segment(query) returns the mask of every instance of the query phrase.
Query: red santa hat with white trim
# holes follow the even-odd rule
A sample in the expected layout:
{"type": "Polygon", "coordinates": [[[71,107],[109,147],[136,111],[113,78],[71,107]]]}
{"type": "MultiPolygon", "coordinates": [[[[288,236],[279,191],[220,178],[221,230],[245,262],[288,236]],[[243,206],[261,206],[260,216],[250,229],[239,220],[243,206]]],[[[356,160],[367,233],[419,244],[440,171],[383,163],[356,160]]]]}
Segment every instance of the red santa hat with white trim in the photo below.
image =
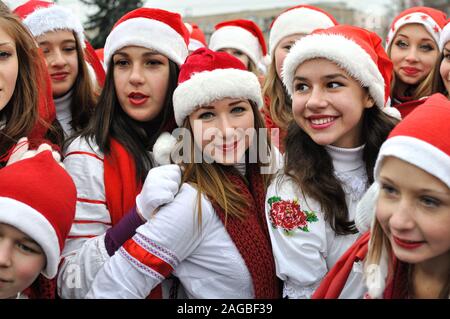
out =
{"type": "MultiPolygon", "coordinates": [[[[419,168],[443,182],[446,186],[450,188],[450,138],[450,102],[446,97],[441,94],[434,94],[428,98],[423,104],[419,106],[413,111],[393,129],[380,149],[375,166],[374,171],[375,183],[378,183],[380,171],[384,159],[389,156],[395,157],[419,168]]],[[[382,298],[386,285],[386,281],[388,269],[388,253],[384,250],[381,256],[378,268],[381,272],[367,271],[366,276],[366,282],[368,289],[368,294],[370,298],[382,298]]],[[[374,214],[370,214],[371,226],[373,228],[375,224],[374,214]]],[[[373,199],[371,204],[375,206],[376,198],[373,199]]]]}
{"type": "Polygon", "coordinates": [[[190,34],[189,43],[188,47],[189,51],[194,51],[198,49],[203,47],[207,47],[205,36],[203,32],[196,23],[188,23],[186,22],[184,23],[190,34]]]}
{"type": "Polygon", "coordinates": [[[439,45],[441,32],[446,23],[446,14],[439,10],[427,7],[412,7],[401,12],[393,21],[390,27],[388,35],[386,39],[386,51],[388,51],[390,46],[392,45],[392,41],[397,33],[399,29],[408,24],[419,24],[424,26],[428,33],[432,36],[435,41],[437,45],[439,45]]]}
{"type": "MultiPolygon", "coordinates": [[[[219,52],[213,51],[207,48],[200,48],[192,53],[181,67],[178,81],[178,85],[173,94],[173,103],[175,120],[178,126],[182,126],[186,118],[197,109],[212,102],[226,98],[244,98],[252,101],[257,105],[258,109],[263,106],[263,102],[260,83],[256,75],[248,70],[240,60],[225,52],[219,52]]],[[[156,163],[164,164],[169,163],[170,153],[176,141],[174,137],[168,133],[163,133],[156,142],[153,148],[153,153],[156,163]]]]}
{"type": "Polygon", "coordinates": [[[450,102],[446,97],[441,94],[434,94],[428,98],[423,104],[419,106],[394,128],[380,149],[374,171],[374,175],[377,180],[380,170],[381,164],[384,158],[388,156],[393,156],[418,167],[439,179],[450,188],[450,102]]]}
{"type": "Polygon", "coordinates": [[[42,272],[43,275],[50,279],[56,276],[60,259],[60,255],[74,219],[75,213],[77,191],[72,179],[64,169],[54,159],[50,151],[44,151],[31,158],[19,161],[0,170],[0,223],[11,225],[27,235],[39,244],[46,257],[46,265],[42,272]]]}
{"type": "Polygon", "coordinates": [[[270,55],[273,55],[275,49],[278,44],[283,38],[296,34],[310,34],[315,30],[328,28],[338,24],[335,18],[330,14],[323,10],[313,6],[305,5],[299,5],[286,10],[276,17],[271,26],[269,38],[269,51],[270,55]]]}
{"type": "Polygon", "coordinates": [[[333,27],[314,31],[311,35],[306,36],[298,40],[291,49],[284,61],[282,72],[282,80],[289,94],[293,95],[293,85],[295,73],[299,65],[308,60],[319,58],[324,58],[334,62],[356,80],[364,87],[368,88],[370,95],[374,100],[377,107],[392,116],[400,118],[400,114],[397,109],[390,107],[389,103],[390,89],[390,84],[392,77],[393,65],[382,46],[382,39],[375,33],[358,27],[346,25],[338,25],[333,27]]]}
{"type": "Polygon", "coordinates": [[[443,29],[441,33],[440,41],[439,46],[441,53],[448,42],[450,42],[450,18],[447,22],[446,26],[443,29]]]}
{"type": "Polygon", "coordinates": [[[239,50],[246,54],[255,65],[256,67],[267,53],[266,45],[263,33],[256,23],[250,20],[239,19],[237,20],[232,20],[221,22],[215,26],[216,31],[211,36],[209,43],[209,48],[212,50],[217,51],[221,49],[230,48],[239,50]]]}
{"type": "Polygon", "coordinates": [[[149,8],[138,8],[126,14],[117,21],[107,38],[104,48],[104,63],[108,66],[115,52],[127,46],[139,46],[154,50],[166,56],[180,67],[183,64],[188,54],[189,32],[183,22],[179,14],[159,9],[149,8]]]}
{"type": "Polygon", "coordinates": [[[15,9],[14,13],[21,18],[34,37],[38,37],[46,33],[61,30],[72,30],[81,46],[84,51],[85,59],[91,79],[95,86],[95,81],[102,87],[105,79],[105,72],[101,63],[95,55],[92,47],[84,35],[84,29],[79,19],[68,9],[51,2],[36,0],[30,0],[15,9]]]}
{"type": "Polygon", "coordinates": [[[19,16],[34,36],[37,37],[51,31],[62,30],[68,29],[74,31],[81,45],[85,48],[85,42],[84,29],[79,19],[68,9],[61,6],[57,5],[52,2],[36,0],[30,0],[15,9],[14,13],[19,16]]]}

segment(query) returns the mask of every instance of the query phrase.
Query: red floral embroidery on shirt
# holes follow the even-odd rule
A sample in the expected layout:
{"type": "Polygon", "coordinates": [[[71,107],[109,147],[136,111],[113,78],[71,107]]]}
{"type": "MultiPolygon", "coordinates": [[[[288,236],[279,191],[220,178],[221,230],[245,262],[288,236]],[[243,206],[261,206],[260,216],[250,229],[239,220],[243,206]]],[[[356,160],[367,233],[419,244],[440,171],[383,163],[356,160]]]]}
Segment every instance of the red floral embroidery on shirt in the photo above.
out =
{"type": "Polygon", "coordinates": [[[311,222],[315,222],[319,220],[318,219],[315,212],[308,211],[302,210],[297,200],[296,199],[288,201],[284,200],[282,201],[280,197],[274,196],[268,199],[268,203],[270,207],[269,219],[274,229],[275,228],[279,227],[284,230],[286,234],[291,235],[294,230],[299,229],[305,232],[309,232],[308,224],[311,222]]]}

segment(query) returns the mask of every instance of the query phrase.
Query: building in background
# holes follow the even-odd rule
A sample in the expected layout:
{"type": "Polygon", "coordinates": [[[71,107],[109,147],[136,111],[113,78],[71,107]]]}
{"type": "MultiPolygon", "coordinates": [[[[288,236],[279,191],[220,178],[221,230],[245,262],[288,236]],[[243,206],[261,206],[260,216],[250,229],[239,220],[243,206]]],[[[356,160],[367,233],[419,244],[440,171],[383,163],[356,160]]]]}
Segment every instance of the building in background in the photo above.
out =
{"type": "MultiPolygon", "coordinates": [[[[236,19],[248,19],[254,21],[262,29],[267,41],[271,23],[278,14],[289,7],[279,7],[277,8],[254,10],[248,10],[237,12],[200,16],[189,16],[189,11],[185,12],[186,14],[183,18],[188,22],[193,22],[198,24],[205,34],[207,41],[214,30],[214,26],[218,23],[222,21],[236,19]]],[[[337,2],[333,3],[325,2],[320,2],[316,3],[309,3],[309,4],[320,8],[332,14],[340,23],[349,24],[355,24],[363,14],[358,12],[356,9],[349,7],[343,2],[337,2]]]]}

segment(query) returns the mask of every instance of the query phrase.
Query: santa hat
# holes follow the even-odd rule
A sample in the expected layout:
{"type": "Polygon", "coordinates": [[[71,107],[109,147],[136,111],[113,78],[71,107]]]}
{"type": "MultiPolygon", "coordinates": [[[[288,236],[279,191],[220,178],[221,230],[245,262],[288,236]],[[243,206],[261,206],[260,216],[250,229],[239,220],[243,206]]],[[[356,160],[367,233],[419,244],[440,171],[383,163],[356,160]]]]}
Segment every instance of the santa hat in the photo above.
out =
{"type": "MultiPolygon", "coordinates": [[[[434,94],[412,112],[394,128],[380,149],[374,171],[374,176],[377,183],[381,166],[384,159],[388,156],[393,156],[417,167],[432,175],[442,181],[450,189],[450,141],[448,138],[450,135],[450,101],[444,96],[440,94],[434,94]]],[[[388,255],[386,249],[384,249],[380,259],[380,268],[372,267],[371,272],[366,273],[366,282],[368,289],[368,295],[372,298],[381,298],[385,288],[388,269],[388,255]]],[[[371,226],[373,230],[375,218],[371,218],[373,219],[371,226]]],[[[376,200],[372,202],[375,205],[376,200]]]]}
{"type": "Polygon", "coordinates": [[[53,278],[57,273],[60,256],[71,227],[75,214],[76,199],[77,191],[71,178],[67,173],[54,159],[50,151],[45,151],[31,158],[19,161],[0,170],[0,223],[4,223],[15,227],[37,242],[44,252],[46,259],[46,266],[41,273],[48,278],[53,278]]]}
{"type": "Polygon", "coordinates": [[[346,25],[339,25],[323,30],[316,30],[312,34],[302,38],[295,43],[286,57],[283,66],[282,74],[283,82],[289,94],[292,96],[293,90],[294,75],[299,65],[308,60],[319,58],[324,58],[334,62],[340,67],[345,70],[364,87],[367,87],[371,96],[379,108],[393,116],[400,117],[398,110],[387,106],[389,99],[393,65],[383,48],[381,42],[381,38],[375,33],[358,27],[346,25]]]}
{"type": "Polygon", "coordinates": [[[446,14],[439,10],[427,7],[414,7],[406,10],[400,13],[393,21],[389,30],[388,35],[386,39],[386,51],[388,50],[395,36],[399,29],[405,25],[410,24],[419,24],[423,25],[428,32],[433,38],[438,46],[440,42],[440,36],[442,29],[445,25],[446,21],[446,14]]]}
{"type": "Polygon", "coordinates": [[[381,147],[374,170],[376,179],[379,174],[381,163],[386,156],[393,156],[418,167],[439,179],[450,188],[450,110],[450,101],[444,96],[440,94],[434,94],[427,99],[423,104],[419,106],[395,127],[381,147]]]}
{"type": "Polygon", "coordinates": [[[269,39],[269,52],[272,56],[278,43],[284,38],[296,34],[310,34],[315,30],[328,28],[338,24],[334,17],[325,11],[315,7],[307,5],[300,5],[288,9],[284,11],[272,22],[269,39]]]}
{"type": "Polygon", "coordinates": [[[173,97],[174,114],[177,125],[181,126],[187,116],[188,116],[199,107],[220,99],[227,98],[245,98],[253,101],[261,108],[263,104],[261,90],[259,82],[255,74],[248,71],[241,61],[227,53],[223,52],[216,52],[206,48],[200,48],[191,54],[181,68],[178,80],[178,85],[174,92],[173,97]]]}
{"type": "Polygon", "coordinates": [[[51,2],[35,0],[31,0],[15,9],[14,13],[19,16],[35,38],[49,32],[60,30],[70,30],[74,31],[77,38],[85,53],[85,57],[90,77],[94,83],[96,82],[102,87],[105,79],[105,71],[97,57],[95,55],[92,47],[84,35],[84,29],[79,19],[69,10],[61,6],[55,4],[51,2]]]}
{"type": "Polygon", "coordinates": [[[215,26],[216,31],[211,36],[209,44],[209,48],[212,50],[217,51],[221,49],[230,48],[239,50],[246,54],[255,65],[258,65],[267,53],[265,40],[262,32],[256,23],[250,20],[238,19],[240,20],[233,20],[221,22],[215,26]]]}
{"type": "Polygon", "coordinates": [[[86,40],[85,43],[86,46],[84,51],[85,53],[85,57],[86,65],[88,66],[88,70],[95,87],[95,80],[101,88],[103,87],[106,77],[104,65],[103,65],[91,44],[86,40]]]}
{"type": "Polygon", "coordinates": [[[189,33],[183,22],[179,14],[159,9],[149,8],[139,8],[128,13],[118,20],[106,40],[104,51],[105,64],[108,66],[114,53],[122,48],[129,46],[139,46],[152,49],[166,56],[178,65],[183,64],[188,54],[189,33]]]}
{"type": "Polygon", "coordinates": [[[450,40],[450,18],[447,22],[446,26],[443,29],[441,33],[439,47],[441,52],[442,52],[445,46],[450,40]]]}
{"type": "MultiPolygon", "coordinates": [[[[178,85],[173,94],[173,100],[174,114],[177,125],[181,126],[186,118],[193,112],[200,107],[209,103],[226,98],[243,98],[248,99],[256,103],[259,108],[263,106],[263,102],[260,84],[257,77],[254,73],[248,71],[242,62],[233,56],[225,52],[218,52],[205,48],[200,48],[192,53],[181,67],[179,76],[178,85]]],[[[157,163],[162,164],[168,164],[170,161],[170,154],[177,140],[169,133],[163,133],[156,142],[153,148],[153,155],[157,163]]]]}
{"type": "Polygon", "coordinates": [[[34,36],[37,37],[51,31],[62,30],[66,29],[74,31],[81,45],[85,47],[84,29],[79,19],[68,9],[50,2],[37,0],[30,0],[15,9],[14,13],[19,16],[34,36]]]}
{"type": "Polygon", "coordinates": [[[194,51],[198,49],[198,48],[207,47],[205,36],[204,34],[197,24],[193,23],[184,23],[190,35],[188,47],[189,51],[194,51]]]}

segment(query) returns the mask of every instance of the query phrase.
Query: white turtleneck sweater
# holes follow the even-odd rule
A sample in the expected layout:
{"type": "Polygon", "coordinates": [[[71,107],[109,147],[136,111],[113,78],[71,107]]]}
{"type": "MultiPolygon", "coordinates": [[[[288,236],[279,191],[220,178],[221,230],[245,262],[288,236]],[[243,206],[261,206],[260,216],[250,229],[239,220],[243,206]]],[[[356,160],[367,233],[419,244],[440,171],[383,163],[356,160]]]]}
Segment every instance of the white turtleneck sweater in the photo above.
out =
{"type": "Polygon", "coordinates": [[[72,99],[72,95],[73,91],[71,90],[63,96],[55,99],[54,100],[56,112],[56,118],[60,123],[63,129],[66,138],[72,135],[73,129],[71,125],[72,117],[70,106],[72,99]]]}
{"type": "MultiPolygon", "coordinates": [[[[337,261],[354,242],[360,234],[346,235],[336,235],[329,222],[325,220],[325,214],[316,200],[304,197],[300,188],[281,170],[269,187],[266,197],[266,216],[276,264],[277,276],[284,281],[283,296],[290,298],[310,298],[319,285],[322,279],[337,261]],[[292,208],[314,213],[309,221],[304,221],[300,218],[293,218],[292,214],[285,214],[288,210],[285,204],[292,208]],[[269,199],[278,201],[278,204],[269,204],[269,199]]],[[[341,181],[344,192],[349,214],[349,220],[354,220],[357,203],[367,188],[367,178],[364,161],[362,157],[364,146],[351,149],[346,149],[330,146],[325,146],[332,159],[336,177],[341,181]]],[[[355,266],[346,285],[339,298],[359,298],[363,296],[362,271],[355,266]]],[[[301,213],[296,217],[306,216],[301,213]]]]}

